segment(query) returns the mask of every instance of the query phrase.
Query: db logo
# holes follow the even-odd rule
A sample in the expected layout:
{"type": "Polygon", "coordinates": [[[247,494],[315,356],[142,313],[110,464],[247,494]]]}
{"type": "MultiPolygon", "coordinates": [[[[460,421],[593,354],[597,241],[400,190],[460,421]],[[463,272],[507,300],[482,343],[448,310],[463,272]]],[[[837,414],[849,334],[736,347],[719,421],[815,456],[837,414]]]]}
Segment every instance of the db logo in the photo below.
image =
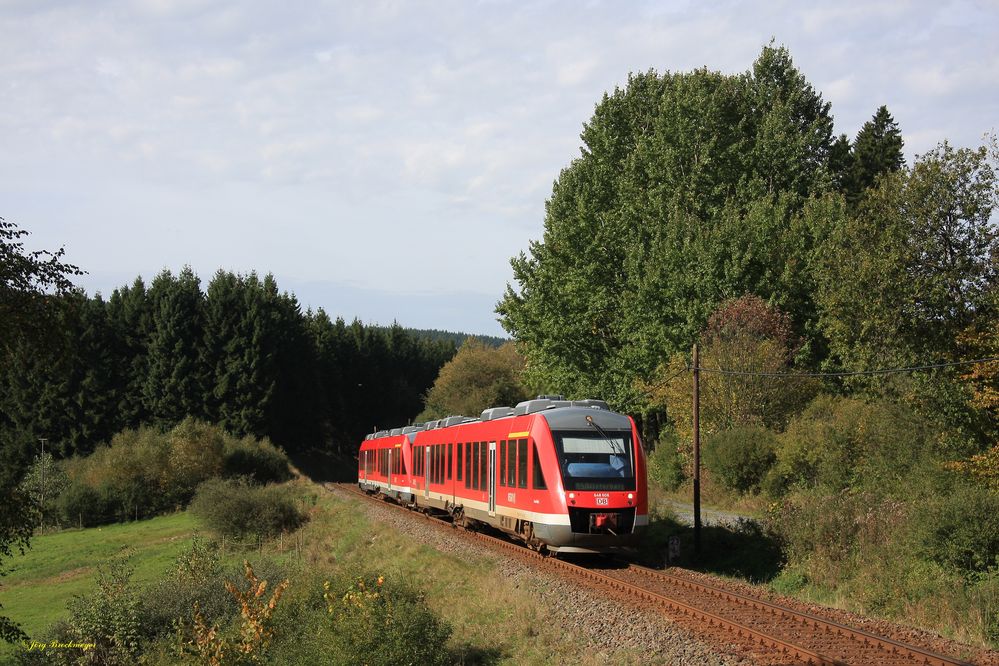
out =
{"type": "Polygon", "coordinates": [[[605,497],[597,497],[596,499],[595,497],[596,505],[601,506],[607,506],[609,503],[609,499],[605,497]]]}

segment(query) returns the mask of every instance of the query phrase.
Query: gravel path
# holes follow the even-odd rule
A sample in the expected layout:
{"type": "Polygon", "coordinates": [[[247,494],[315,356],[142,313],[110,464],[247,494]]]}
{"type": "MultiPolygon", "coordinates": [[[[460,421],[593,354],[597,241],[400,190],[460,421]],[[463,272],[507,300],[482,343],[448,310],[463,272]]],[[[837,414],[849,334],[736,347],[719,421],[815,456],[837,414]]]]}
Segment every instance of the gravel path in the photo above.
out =
{"type": "Polygon", "coordinates": [[[656,613],[625,606],[588,588],[556,575],[538,571],[513,558],[431,526],[392,507],[379,505],[373,502],[362,502],[345,491],[337,490],[339,497],[352,499],[375,521],[386,524],[440,551],[468,561],[475,561],[485,557],[497,561],[500,575],[512,586],[526,590],[542,606],[551,622],[582,639],[585,651],[609,663],[622,661],[616,656],[623,650],[639,651],[647,657],[647,664],[697,664],[727,666],[753,664],[751,659],[723,653],[718,647],[706,644],[689,632],[656,613]]]}

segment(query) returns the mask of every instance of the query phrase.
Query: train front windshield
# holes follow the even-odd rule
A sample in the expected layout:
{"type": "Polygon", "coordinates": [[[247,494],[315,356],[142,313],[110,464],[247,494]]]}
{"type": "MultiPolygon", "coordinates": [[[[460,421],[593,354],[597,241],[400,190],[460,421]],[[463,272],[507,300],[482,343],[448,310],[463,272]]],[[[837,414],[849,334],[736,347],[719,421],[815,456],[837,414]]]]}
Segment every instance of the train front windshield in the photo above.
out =
{"type": "Polygon", "coordinates": [[[568,490],[591,491],[618,491],[635,489],[635,478],[632,439],[630,432],[605,431],[606,435],[593,431],[557,431],[553,434],[563,479],[564,488],[568,490]]]}

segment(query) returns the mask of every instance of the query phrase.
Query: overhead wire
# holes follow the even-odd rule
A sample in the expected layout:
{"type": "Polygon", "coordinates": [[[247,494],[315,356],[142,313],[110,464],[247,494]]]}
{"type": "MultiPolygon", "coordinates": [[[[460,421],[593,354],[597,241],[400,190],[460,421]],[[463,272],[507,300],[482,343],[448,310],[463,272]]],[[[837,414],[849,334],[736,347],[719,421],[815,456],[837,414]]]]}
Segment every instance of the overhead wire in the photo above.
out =
{"type": "Polygon", "coordinates": [[[735,376],[773,377],[834,377],[865,376],[903,373],[978,364],[999,361],[999,356],[960,361],[945,362],[915,366],[856,371],[822,372],[765,372],[730,370],[721,368],[693,367],[688,368],[688,371],[697,370],[704,373],[735,376]]]}

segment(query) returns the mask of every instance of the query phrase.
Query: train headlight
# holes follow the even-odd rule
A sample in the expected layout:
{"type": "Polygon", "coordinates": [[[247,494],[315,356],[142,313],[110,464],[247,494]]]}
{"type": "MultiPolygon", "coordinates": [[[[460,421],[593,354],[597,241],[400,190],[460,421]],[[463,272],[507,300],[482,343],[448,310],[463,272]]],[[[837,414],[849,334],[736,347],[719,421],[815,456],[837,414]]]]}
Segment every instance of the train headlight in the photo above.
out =
{"type": "Polygon", "coordinates": [[[575,494],[572,492],[571,491],[568,495],[569,499],[575,499],[575,494]]]}
{"type": "Polygon", "coordinates": [[[633,500],[634,498],[634,497],[633,493],[628,493],[627,498],[629,500],[633,500]]]}

